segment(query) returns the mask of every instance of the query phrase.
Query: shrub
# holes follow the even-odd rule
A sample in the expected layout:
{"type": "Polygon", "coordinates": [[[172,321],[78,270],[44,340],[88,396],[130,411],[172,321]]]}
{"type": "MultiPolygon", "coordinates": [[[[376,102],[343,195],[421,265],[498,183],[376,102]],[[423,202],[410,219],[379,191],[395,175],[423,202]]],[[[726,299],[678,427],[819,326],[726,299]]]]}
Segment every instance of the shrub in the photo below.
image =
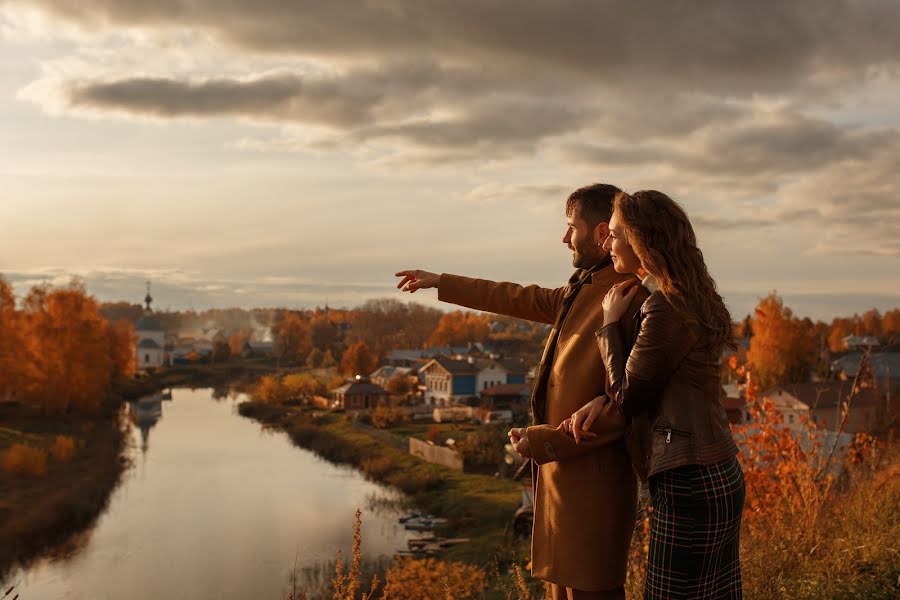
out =
{"type": "Polygon", "coordinates": [[[360,465],[360,468],[366,475],[375,480],[381,480],[386,474],[392,470],[392,461],[386,457],[376,457],[372,458],[364,459],[360,465]]]}
{"type": "Polygon", "coordinates": [[[371,424],[377,428],[382,429],[391,427],[400,422],[404,422],[409,420],[409,412],[379,404],[371,413],[371,424]]]}
{"type": "Polygon", "coordinates": [[[23,444],[14,444],[4,453],[3,460],[3,466],[4,472],[13,475],[19,475],[42,476],[46,474],[47,470],[47,452],[42,449],[23,444]]]}
{"type": "Polygon", "coordinates": [[[71,461],[75,452],[75,442],[73,438],[69,436],[57,436],[49,449],[50,456],[57,462],[64,463],[71,461]]]}
{"type": "Polygon", "coordinates": [[[423,559],[409,559],[398,561],[387,573],[384,594],[392,600],[417,600],[423,598],[443,598],[464,599],[480,597],[487,585],[485,572],[477,567],[460,562],[442,561],[430,558],[423,559]]]}

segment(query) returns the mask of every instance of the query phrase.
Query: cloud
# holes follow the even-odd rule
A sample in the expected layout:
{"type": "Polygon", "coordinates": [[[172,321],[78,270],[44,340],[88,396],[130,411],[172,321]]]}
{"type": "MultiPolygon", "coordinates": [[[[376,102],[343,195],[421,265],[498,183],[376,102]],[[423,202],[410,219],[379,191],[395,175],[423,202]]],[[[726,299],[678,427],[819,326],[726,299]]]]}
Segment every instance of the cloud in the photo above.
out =
{"type": "Polygon", "coordinates": [[[345,126],[363,122],[367,113],[377,99],[376,95],[358,90],[342,89],[334,82],[326,80],[306,81],[297,76],[286,74],[275,74],[244,81],[224,78],[201,81],[180,81],[169,78],[137,78],[105,82],[81,82],[69,84],[67,96],[71,106],[113,110],[164,117],[236,115],[241,116],[254,116],[261,119],[286,119],[345,126]]]}
{"type": "Polygon", "coordinates": [[[677,191],[701,207],[694,218],[699,227],[726,232],[800,225],[817,231],[810,252],[897,255],[897,218],[899,115],[881,116],[877,127],[835,116],[872,81],[895,83],[900,62],[900,4],[892,0],[820,0],[814,4],[778,0],[668,3],[647,0],[535,2],[461,0],[450,4],[404,0],[381,2],[216,2],[212,0],[35,0],[13,2],[81,29],[76,56],[42,62],[43,74],[20,95],[54,112],[162,120],[230,118],[261,125],[262,134],[238,138],[228,148],[258,152],[338,153],[388,172],[467,167],[468,201],[524,200],[535,210],[553,203],[566,187],[557,183],[512,183],[510,171],[539,165],[554,182],[578,173],[611,173],[642,186],[677,191]],[[482,181],[489,168],[498,172],[494,183],[482,181]]]}
{"type": "Polygon", "coordinates": [[[868,65],[897,64],[900,48],[894,25],[900,20],[900,6],[890,0],[860,2],[821,0],[812,8],[806,3],[771,0],[748,3],[740,0],[719,3],[713,8],[702,2],[660,4],[651,0],[538,2],[460,0],[451,4],[405,0],[361,3],[349,0],[286,3],[279,0],[223,3],[212,0],[165,0],[151,3],[137,0],[33,0],[27,3],[93,30],[116,25],[148,27],[189,26],[204,30],[244,49],[264,53],[291,53],[336,57],[407,56],[412,53],[446,56],[469,63],[495,63],[522,73],[553,69],[594,81],[644,83],[646,94],[669,85],[724,95],[773,92],[859,81],[868,65]]]}

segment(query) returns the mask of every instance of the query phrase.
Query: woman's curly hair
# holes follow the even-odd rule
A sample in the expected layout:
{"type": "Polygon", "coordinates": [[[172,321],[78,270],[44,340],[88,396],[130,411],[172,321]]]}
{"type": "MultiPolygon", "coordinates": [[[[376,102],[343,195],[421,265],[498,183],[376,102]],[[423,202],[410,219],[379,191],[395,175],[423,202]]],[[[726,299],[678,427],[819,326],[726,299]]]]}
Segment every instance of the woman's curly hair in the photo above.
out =
{"type": "Polygon", "coordinates": [[[680,205],[665,194],[654,190],[643,190],[633,194],[619,193],[614,202],[614,212],[622,225],[626,240],[640,260],[643,268],[657,279],[660,290],[675,309],[693,318],[711,333],[713,344],[721,348],[734,345],[731,316],[708,271],[701,251],[697,245],[695,233],[686,213],[680,205]]]}

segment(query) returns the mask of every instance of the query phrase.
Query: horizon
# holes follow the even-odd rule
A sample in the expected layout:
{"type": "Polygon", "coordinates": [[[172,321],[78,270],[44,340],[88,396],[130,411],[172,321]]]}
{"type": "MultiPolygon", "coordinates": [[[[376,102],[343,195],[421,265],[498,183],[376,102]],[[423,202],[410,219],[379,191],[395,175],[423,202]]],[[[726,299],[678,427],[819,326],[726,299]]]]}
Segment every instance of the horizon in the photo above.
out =
{"type": "MultiPolygon", "coordinates": [[[[819,312],[808,313],[797,307],[836,307],[851,303],[859,296],[834,294],[798,294],[784,295],[775,289],[765,293],[733,294],[725,299],[734,322],[739,322],[752,314],[759,301],[770,293],[776,293],[782,300],[786,308],[790,308],[796,318],[805,318],[830,324],[833,319],[860,316],[870,310],[876,310],[882,315],[887,311],[900,308],[900,303],[897,298],[887,294],[867,297],[873,303],[855,311],[829,313],[819,312]],[[735,310],[733,306],[746,307],[745,311],[735,310]]],[[[439,301],[434,290],[421,291],[412,297],[407,294],[400,294],[394,285],[382,286],[372,286],[368,289],[385,289],[385,293],[366,296],[351,303],[333,302],[326,297],[322,301],[291,305],[265,304],[250,304],[238,305],[230,304],[200,303],[193,305],[173,305],[165,303],[165,292],[174,290],[182,295],[186,292],[163,285],[161,293],[152,281],[153,308],[154,312],[177,312],[239,309],[244,310],[314,310],[326,307],[341,310],[358,310],[368,300],[390,299],[402,303],[414,303],[442,310],[446,312],[469,309],[439,301]]],[[[124,302],[134,305],[143,305],[146,292],[146,281],[135,280],[126,284],[138,293],[133,297],[120,297],[95,293],[86,278],[58,276],[38,281],[32,279],[17,284],[0,271],[0,276],[10,282],[18,301],[25,297],[31,286],[47,284],[53,287],[63,287],[76,280],[85,285],[86,293],[102,304],[124,302]]],[[[116,288],[120,289],[121,282],[116,288]]]]}

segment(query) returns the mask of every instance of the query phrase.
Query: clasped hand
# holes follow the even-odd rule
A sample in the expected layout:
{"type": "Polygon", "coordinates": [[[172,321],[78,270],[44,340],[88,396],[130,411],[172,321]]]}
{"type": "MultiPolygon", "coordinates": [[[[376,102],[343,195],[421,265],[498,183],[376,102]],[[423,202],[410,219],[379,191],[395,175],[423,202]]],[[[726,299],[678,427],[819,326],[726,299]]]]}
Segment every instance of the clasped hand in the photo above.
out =
{"type": "Polygon", "coordinates": [[[604,406],[608,400],[606,397],[602,396],[593,399],[579,409],[559,425],[559,428],[572,435],[575,439],[576,443],[580,443],[584,439],[588,439],[598,436],[589,430],[602,411],[604,406]]]}

